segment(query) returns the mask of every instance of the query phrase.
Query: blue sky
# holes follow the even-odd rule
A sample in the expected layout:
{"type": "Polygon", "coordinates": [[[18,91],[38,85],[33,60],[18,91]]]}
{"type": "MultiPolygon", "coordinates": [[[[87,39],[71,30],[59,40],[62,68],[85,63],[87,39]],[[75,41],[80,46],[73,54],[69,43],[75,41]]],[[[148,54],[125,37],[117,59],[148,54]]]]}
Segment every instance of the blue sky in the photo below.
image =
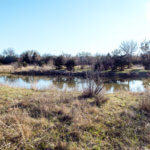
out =
{"type": "Polygon", "coordinates": [[[16,52],[20,54],[20,53],[24,51],[33,49],[39,51],[41,54],[46,53],[55,54],[57,55],[63,53],[75,54],[79,52],[84,51],[91,52],[92,54],[99,53],[103,54],[111,51],[118,47],[121,42],[125,40],[135,40],[139,42],[145,39],[145,38],[150,39],[150,0],[0,0],[0,53],[4,49],[10,47],[14,48],[16,52]]]}

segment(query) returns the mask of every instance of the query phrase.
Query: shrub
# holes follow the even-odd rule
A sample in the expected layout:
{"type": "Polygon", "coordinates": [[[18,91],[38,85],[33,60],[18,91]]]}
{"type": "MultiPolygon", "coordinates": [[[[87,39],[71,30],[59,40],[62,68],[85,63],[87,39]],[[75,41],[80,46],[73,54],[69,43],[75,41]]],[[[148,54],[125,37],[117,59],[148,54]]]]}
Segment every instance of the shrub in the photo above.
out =
{"type": "Polygon", "coordinates": [[[96,71],[100,71],[107,70],[111,69],[113,65],[113,60],[110,54],[106,55],[108,56],[101,56],[97,61],[94,66],[94,70],[96,71]]]}
{"type": "Polygon", "coordinates": [[[97,84],[93,81],[95,80],[91,80],[89,77],[88,82],[88,86],[83,92],[81,96],[81,98],[94,98],[94,103],[98,106],[99,106],[103,103],[107,101],[107,98],[104,97],[104,87],[102,81],[101,82],[98,78],[98,82],[97,84]]]}
{"type": "Polygon", "coordinates": [[[17,57],[15,56],[6,56],[5,58],[4,56],[3,63],[4,64],[10,64],[16,62],[17,62],[17,57]]]}
{"type": "Polygon", "coordinates": [[[73,70],[75,65],[75,61],[72,59],[71,59],[67,61],[65,65],[68,71],[69,69],[69,71],[73,70]]]}
{"type": "Polygon", "coordinates": [[[141,55],[142,61],[142,63],[144,67],[146,70],[150,70],[150,53],[146,53],[141,55]]]}
{"type": "Polygon", "coordinates": [[[40,67],[44,66],[45,62],[44,64],[44,61],[39,61],[38,64],[40,67]]]}
{"type": "Polygon", "coordinates": [[[78,53],[76,56],[76,61],[77,65],[82,65],[80,66],[88,65],[92,65],[93,64],[95,59],[94,58],[91,54],[92,53],[84,52],[80,52],[82,53],[78,53]]]}
{"type": "Polygon", "coordinates": [[[4,64],[10,64],[18,61],[17,55],[16,55],[14,50],[11,48],[9,48],[3,51],[3,56],[0,57],[0,62],[4,64]]]}
{"type": "Polygon", "coordinates": [[[27,63],[25,62],[22,63],[24,67],[27,67],[27,63]]]}
{"type": "Polygon", "coordinates": [[[115,70],[119,68],[120,71],[123,71],[126,65],[128,65],[128,62],[125,56],[115,56],[113,57],[113,61],[114,61],[112,70],[115,70]]]}
{"type": "Polygon", "coordinates": [[[23,62],[18,62],[18,67],[23,67],[21,66],[26,67],[29,65],[25,62],[25,61],[23,62]]]}
{"type": "Polygon", "coordinates": [[[15,68],[19,68],[23,66],[21,62],[18,62],[16,66],[18,66],[15,68]]]}
{"type": "Polygon", "coordinates": [[[54,59],[54,64],[56,67],[56,69],[61,69],[64,64],[64,58],[61,56],[59,56],[54,59]]]}
{"type": "Polygon", "coordinates": [[[39,54],[37,54],[39,53],[33,50],[28,50],[30,51],[27,51],[21,54],[20,59],[21,62],[26,62],[28,64],[38,64],[41,58],[39,54]]]}
{"type": "Polygon", "coordinates": [[[142,56],[141,54],[142,62],[142,63],[145,68],[145,69],[150,70],[150,41],[145,41],[141,43],[141,49],[143,52],[142,56]]]}
{"type": "Polygon", "coordinates": [[[104,70],[103,67],[104,69],[102,62],[100,60],[96,62],[94,66],[94,71],[100,71],[104,70]]]}
{"type": "Polygon", "coordinates": [[[46,54],[43,56],[42,57],[41,62],[42,60],[43,64],[51,64],[49,63],[53,60],[53,56],[46,54]]]}

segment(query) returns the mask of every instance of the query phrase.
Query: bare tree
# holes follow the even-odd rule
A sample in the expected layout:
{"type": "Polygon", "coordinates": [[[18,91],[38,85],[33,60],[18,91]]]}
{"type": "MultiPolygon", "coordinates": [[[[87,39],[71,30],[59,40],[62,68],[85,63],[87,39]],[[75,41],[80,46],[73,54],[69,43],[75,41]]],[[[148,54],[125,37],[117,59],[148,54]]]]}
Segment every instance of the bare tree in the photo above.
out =
{"type": "Polygon", "coordinates": [[[145,53],[146,52],[150,52],[150,41],[146,41],[146,40],[142,42],[141,45],[141,50],[145,53]]]}
{"type": "Polygon", "coordinates": [[[145,68],[145,69],[150,70],[150,41],[146,41],[145,39],[145,41],[141,43],[141,50],[144,52],[141,54],[142,62],[142,63],[145,68]]]}
{"type": "Polygon", "coordinates": [[[117,49],[116,48],[113,52],[112,50],[112,56],[119,56],[123,55],[121,50],[117,49]]]}
{"type": "Polygon", "coordinates": [[[130,40],[132,41],[123,41],[120,46],[120,50],[125,56],[127,60],[128,64],[128,68],[132,67],[131,66],[132,61],[132,57],[134,53],[137,49],[138,48],[137,43],[137,42],[130,40]]]}
{"type": "Polygon", "coordinates": [[[16,54],[15,53],[14,49],[12,48],[6,48],[8,49],[4,49],[2,54],[4,55],[1,57],[1,63],[6,64],[10,64],[16,62],[17,60],[18,59],[16,54]]]}
{"type": "Polygon", "coordinates": [[[15,52],[13,48],[8,48],[3,50],[3,54],[5,57],[8,56],[15,56],[15,52]]]}
{"type": "Polygon", "coordinates": [[[130,41],[123,41],[120,46],[120,50],[126,55],[131,55],[131,57],[136,50],[137,50],[138,46],[137,47],[137,42],[136,42],[132,40],[130,41]]]}

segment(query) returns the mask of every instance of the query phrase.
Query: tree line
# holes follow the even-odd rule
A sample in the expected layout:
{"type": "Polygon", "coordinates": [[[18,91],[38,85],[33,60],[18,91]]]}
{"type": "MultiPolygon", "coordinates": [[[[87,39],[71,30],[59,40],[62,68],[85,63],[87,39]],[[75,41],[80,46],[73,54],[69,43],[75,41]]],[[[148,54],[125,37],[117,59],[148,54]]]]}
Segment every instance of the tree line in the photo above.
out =
{"type": "Polygon", "coordinates": [[[72,56],[68,54],[63,54],[59,56],[55,56],[47,54],[43,55],[40,55],[37,51],[33,50],[29,50],[22,53],[23,54],[17,55],[14,50],[15,49],[9,48],[4,50],[0,56],[0,64],[10,64],[15,63],[19,66],[18,67],[22,66],[26,67],[28,65],[36,65],[40,66],[47,65],[54,65],[57,69],[61,69],[64,67],[69,71],[73,70],[76,65],[81,67],[82,70],[86,66],[91,66],[92,69],[96,71],[110,70],[115,71],[113,70],[118,70],[122,71],[126,68],[130,68],[133,65],[139,64],[144,66],[146,70],[150,70],[150,41],[145,41],[140,44],[140,46],[138,46],[137,42],[133,41],[125,41],[120,44],[119,48],[106,55],[94,55],[94,56],[89,53],[84,52],[80,53],[79,52],[76,56],[72,56]],[[136,53],[139,48],[140,48],[141,52],[140,53],[136,53]]]}

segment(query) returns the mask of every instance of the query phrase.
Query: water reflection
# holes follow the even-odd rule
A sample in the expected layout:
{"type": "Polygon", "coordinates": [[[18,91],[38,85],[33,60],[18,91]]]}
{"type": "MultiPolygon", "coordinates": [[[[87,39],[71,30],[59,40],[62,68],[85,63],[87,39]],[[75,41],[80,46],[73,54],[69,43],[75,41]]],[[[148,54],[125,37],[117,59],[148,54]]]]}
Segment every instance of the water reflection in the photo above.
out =
{"type": "Polygon", "coordinates": [[[150,78],[143,80],[143,85],[146,89],[149,85],[150,87],[150,78]]]}
{"type": "MultiPolygon", "coordinates": [[[[88,83],[87,79],[82,78],[64,77],[59,76],[55,77],[47,77],[23,76],[0,76],[0,83],[5,84],[12,86],[18,87],[31,88],[32,84],[36,84],[36,85],[39,89],[46,88],[52,86],[53,86],[60,90],[64,90],[65,89],[70,90],[74,90],[74,89],[78,90],[82,90],[87,87],[88,83]]],[[[122,79],[105,79],[104,82],[104,86],[107,92],[110,93],[117,92],[121,90],[125,91],[129,91],[134,92],[143,91],[146,87],[150,86],[150,78],[146,79],[140,79],[136,80],[122,79]]],[[[96,83],[94,84],[99,84],[98,81],[93,81],[96,83]]]]}

